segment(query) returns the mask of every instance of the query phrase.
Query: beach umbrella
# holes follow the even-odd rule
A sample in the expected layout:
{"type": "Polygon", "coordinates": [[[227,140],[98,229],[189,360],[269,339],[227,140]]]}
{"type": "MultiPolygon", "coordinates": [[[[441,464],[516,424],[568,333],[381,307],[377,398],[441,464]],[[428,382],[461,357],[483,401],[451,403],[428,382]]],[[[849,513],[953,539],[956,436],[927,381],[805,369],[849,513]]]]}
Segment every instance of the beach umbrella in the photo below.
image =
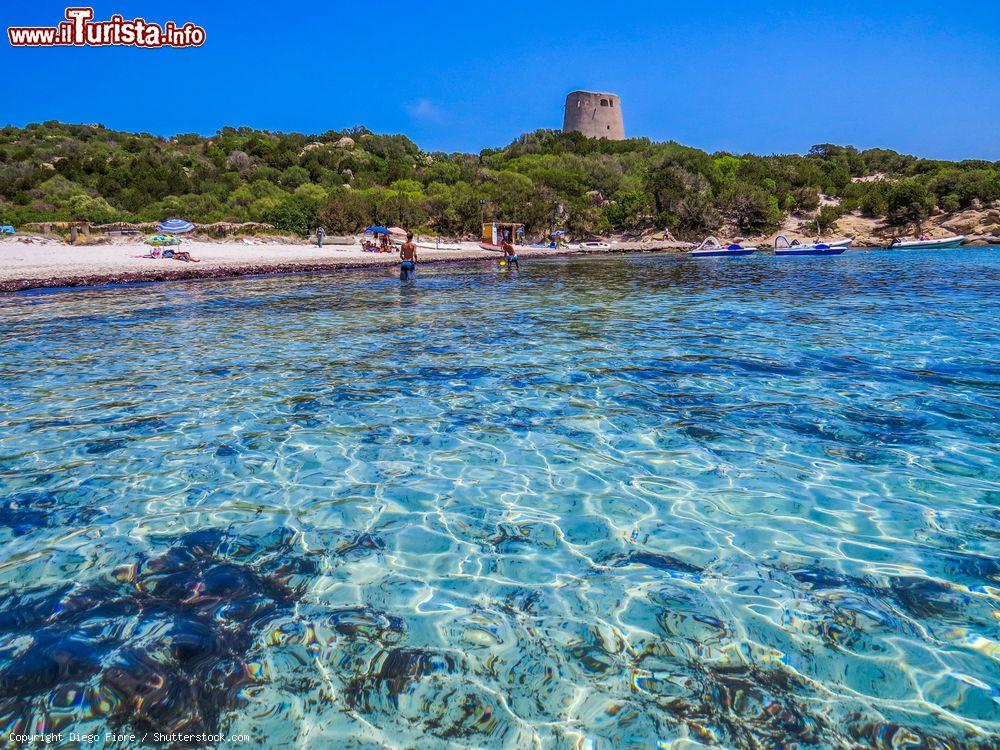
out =
{"type": "Polygon", "coordinates": [[[181,240],[176,237],[163,234],[157,234],[146,239],[145,243],[154,246],[172,246],[181,244],[181,240]]]}
{"type": "Polygon", "coordinates": [[[363,233],[391,235],[390,230],[383,226],[379,225],[373,225],[365,229],[363,233]]]}
{"type": "Polygon", "coordinates": [[[157,225],[157,230],[162,233],[169,234],[180,234],[189,232],[194,228],[193,224],[184,220],[176,218],[170,218],[163,221],[157,225]]]}
{"type": "Polygon", "coordinates": [[[405,236],[407,232],[406,230],[397,226],[387,228],[390,233],[396,235],[401,235],[405,236]]]}
{"type": "Polygon", "coordinates": [[[565,230],[560,229],[553,232],[550,236],[551,237],[561,236],[566,234],[565,230]]]}

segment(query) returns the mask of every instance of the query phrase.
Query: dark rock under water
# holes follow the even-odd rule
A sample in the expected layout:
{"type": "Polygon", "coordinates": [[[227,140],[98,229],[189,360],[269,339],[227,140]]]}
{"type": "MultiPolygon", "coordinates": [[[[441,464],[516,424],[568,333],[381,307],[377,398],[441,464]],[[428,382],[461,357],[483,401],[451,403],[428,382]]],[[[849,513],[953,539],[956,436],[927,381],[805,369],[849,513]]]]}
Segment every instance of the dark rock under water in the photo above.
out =
{"type": "Polygon", "coordinates": [[[240,705],[239,691],[254,680],[246,664],[256,646],[256,637],[271,619],[289,612],[302,593],[295,577],[316,572],[311,560],[291,553],[291,532],[278,531],[269,540],[245,539],[220,531],[198,531],[179,538],[162,554],[115,571],[107,580],[83,586],[68,585],[55,590],[29,590],[0,598],[0,716],[7,731],[25,731],[33,715],[47,705],[76,699],[81,711],[68,719],[104,718],[109,724],[141,732],[218,733],[226,713],[240,705]]]}

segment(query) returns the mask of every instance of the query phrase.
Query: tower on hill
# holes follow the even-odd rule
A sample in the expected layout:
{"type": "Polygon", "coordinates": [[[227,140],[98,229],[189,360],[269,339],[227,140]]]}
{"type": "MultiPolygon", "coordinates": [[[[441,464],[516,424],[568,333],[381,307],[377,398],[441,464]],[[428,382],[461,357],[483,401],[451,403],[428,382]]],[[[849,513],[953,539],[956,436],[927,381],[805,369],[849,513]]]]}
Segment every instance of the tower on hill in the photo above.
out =
{"type": "Polygon", "coordinates": [[[563,132],[577,131],[588,137],[612,140],[624,140],[625,136],[619,96],[610,93],[581,91],[574,91],[567,96],[565,106],[563,132]]]}

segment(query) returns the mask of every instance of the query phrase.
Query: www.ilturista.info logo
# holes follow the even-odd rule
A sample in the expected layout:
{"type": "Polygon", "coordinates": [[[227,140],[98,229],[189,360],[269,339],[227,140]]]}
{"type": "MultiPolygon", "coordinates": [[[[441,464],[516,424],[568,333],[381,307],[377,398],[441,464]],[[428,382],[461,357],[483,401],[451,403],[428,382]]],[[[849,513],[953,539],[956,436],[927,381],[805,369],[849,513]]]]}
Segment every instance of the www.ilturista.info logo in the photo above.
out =
{"type": "Polygon", "coordinates": [[[7,31],[10,45],[20,47],[70,46],[130,46],[154,48],[161,47],[196,47],[204,44],[206,36],[205,29],[190,22],[180,25],[169,21],[162,25],[139,18],[128,20],[118,14],[112,15],[108,21],[95,22],[93,7],[68,7],[65,11],[65,20],[53,27],[10,27],[7,31]]]}

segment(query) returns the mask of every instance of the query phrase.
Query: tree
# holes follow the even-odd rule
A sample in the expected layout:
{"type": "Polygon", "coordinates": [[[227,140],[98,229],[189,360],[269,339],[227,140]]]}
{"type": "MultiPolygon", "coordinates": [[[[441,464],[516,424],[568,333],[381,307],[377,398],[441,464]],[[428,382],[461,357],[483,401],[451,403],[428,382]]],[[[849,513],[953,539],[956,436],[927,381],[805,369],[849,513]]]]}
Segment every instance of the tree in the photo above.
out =
{"type": "Polygon", "coordinates": [[[760,188],[744,184],[734,184],[719,197],[725,216],[737,229],[744,233],[753,234],[763,233],[776,226],[781,221],[776,199],[760,188]]]}
{"type": "Polygon", "coordinates": [[[604,207],[604,215],[610,227],[615,230],[620,231],[637,228],[645,219],[648,208],[646,195],[642,191],[630,190],[619,195],[617,200],[604,207]]]}
{"type": "Polygon", "coordinates": [[[866,183],[858,203],[858,207],[865,216],[875,218],[883,216],[886,214],[888,203],[888,194],[890,189],[885,181],[880,180],[878,181],[866,183]]]}
{"type": "Polygon", "coordinates": [[[318,218],[321,225],[331,232],[354,233],[374,223],[374,207],[370,198],[364,194],[349,188],[341,187],[331,190],[326,202],[319,209],[318,218]]]}
{"type": "Polygon", "coordinates": [[[489,217],[523,222],[536,235],[557,221],[579,235],[635,229],[650,224],[693,238],[718,229],[724,218],[739,232],[756,233],[775,228],[786,211],[816,212],[820,190],[841,196],[841,207],[903,223],[919,221],[937,206],[949,211],[987,205],[1000,198],[1000,164],[981,160],[954,162],[921,159],[884,150],[859,151],[849,146],[819,144],[807,155],[710,154],[672,142],[654,143],[646,139],[602,141],[550,130],[529,132],[508,145],[474,154],[424,153],[404,135],[378,135],[362,127],[313,135],[227,127],[208,138],[192,134],[169,138],[118,132],[95,126],[48,122],[0,129],[0,202],[6,215],[25,221],[108,216],[150,219],[176,214],[195,221],[271,219],[285,231],[304,231],[322,219],[331,231],[352,231],[372,222],[430,227],[444,233],[478,232],[481,199],[489,201],[489,217]],[[336,145],[345,134],[355,140],[351,149],[336,145]],[[881,173],[885,180],[859,181],[853,178],[881,173]]]}
{"type": "Polygon", "coordinates": [[[805,212],[814,211],[819,208],[820,200],[818,191],[813,186],[802,186],[804,187],[795,188],[792,193],[792,204],[795,209],[800,212],[805,212]]]}
{"type": "Polygon", "coordinates": [[[815,221],[817,228],[818,234],[824,234],[835,229],[838,220],[842,214],[842,210],[839,207],[831,205],[825,205],[818,211],[815,221]]]}
{"type": "Polygon", "coordinates": [[[109,223],[118,217],[118,212],[103,198],[79,194],[70,198],[67,205],[72,219],[82,221],[87,221],[95,223],[109,223]]]}
{"type": "Polygon", "coordinates": [[[914,180],[909,180],[895,185],[888,191],[886,206],[888,220],[898,226],[904,226],[908,224],[918,224],[930,215],[934,207],[934,201],[927,189],[924,185],[914,180]]]}
{"type": "Polygon", "coordinates": [[[226,164],[229,169],[238,173],[241,178],[246,178],[254,168],[254,162],[250,155],[243,151],[236,150],[229,154],[226,164]]]}
{"type": "Polygon", "coordinates": [[[293,189],[310,181],[310,175],[309,171],[299,166],[290,166],[282,172],[278,181],[282,185],[293,189]]]}
{"type": "Polygon", "coordinates": [[[686,197],[677,207],[677,220],[676,227],[682,235],[691,238],[701,238],[706,234],[715,231],[721,224],[722,218],[719,212],[714,206],[706,194],[693,194],[686,197]]]}
{"type": "MultiPolygon", "coordinates": [[[[708,188],[708,181],[701,173],[694,172],[672,159],[667,159],[648,171],[646,181],[646,190],[651,193],[653,205],[658,216],[656,221],[662,225],[676,220],[677,208],[693,193],[706,192],[708,188]]],[[[739,164],[739,160],[723,162],[730,168],[739,164]]]]}
{"type": "Polygon", "coordinates": [[[271,208],[264,211],[262,217],[265,221],[274,225],[277,230],[296,233],[305,236],[317,225],[317,216],[312,204],[298,196],[292,195],[286,197],[271,208]]]}

